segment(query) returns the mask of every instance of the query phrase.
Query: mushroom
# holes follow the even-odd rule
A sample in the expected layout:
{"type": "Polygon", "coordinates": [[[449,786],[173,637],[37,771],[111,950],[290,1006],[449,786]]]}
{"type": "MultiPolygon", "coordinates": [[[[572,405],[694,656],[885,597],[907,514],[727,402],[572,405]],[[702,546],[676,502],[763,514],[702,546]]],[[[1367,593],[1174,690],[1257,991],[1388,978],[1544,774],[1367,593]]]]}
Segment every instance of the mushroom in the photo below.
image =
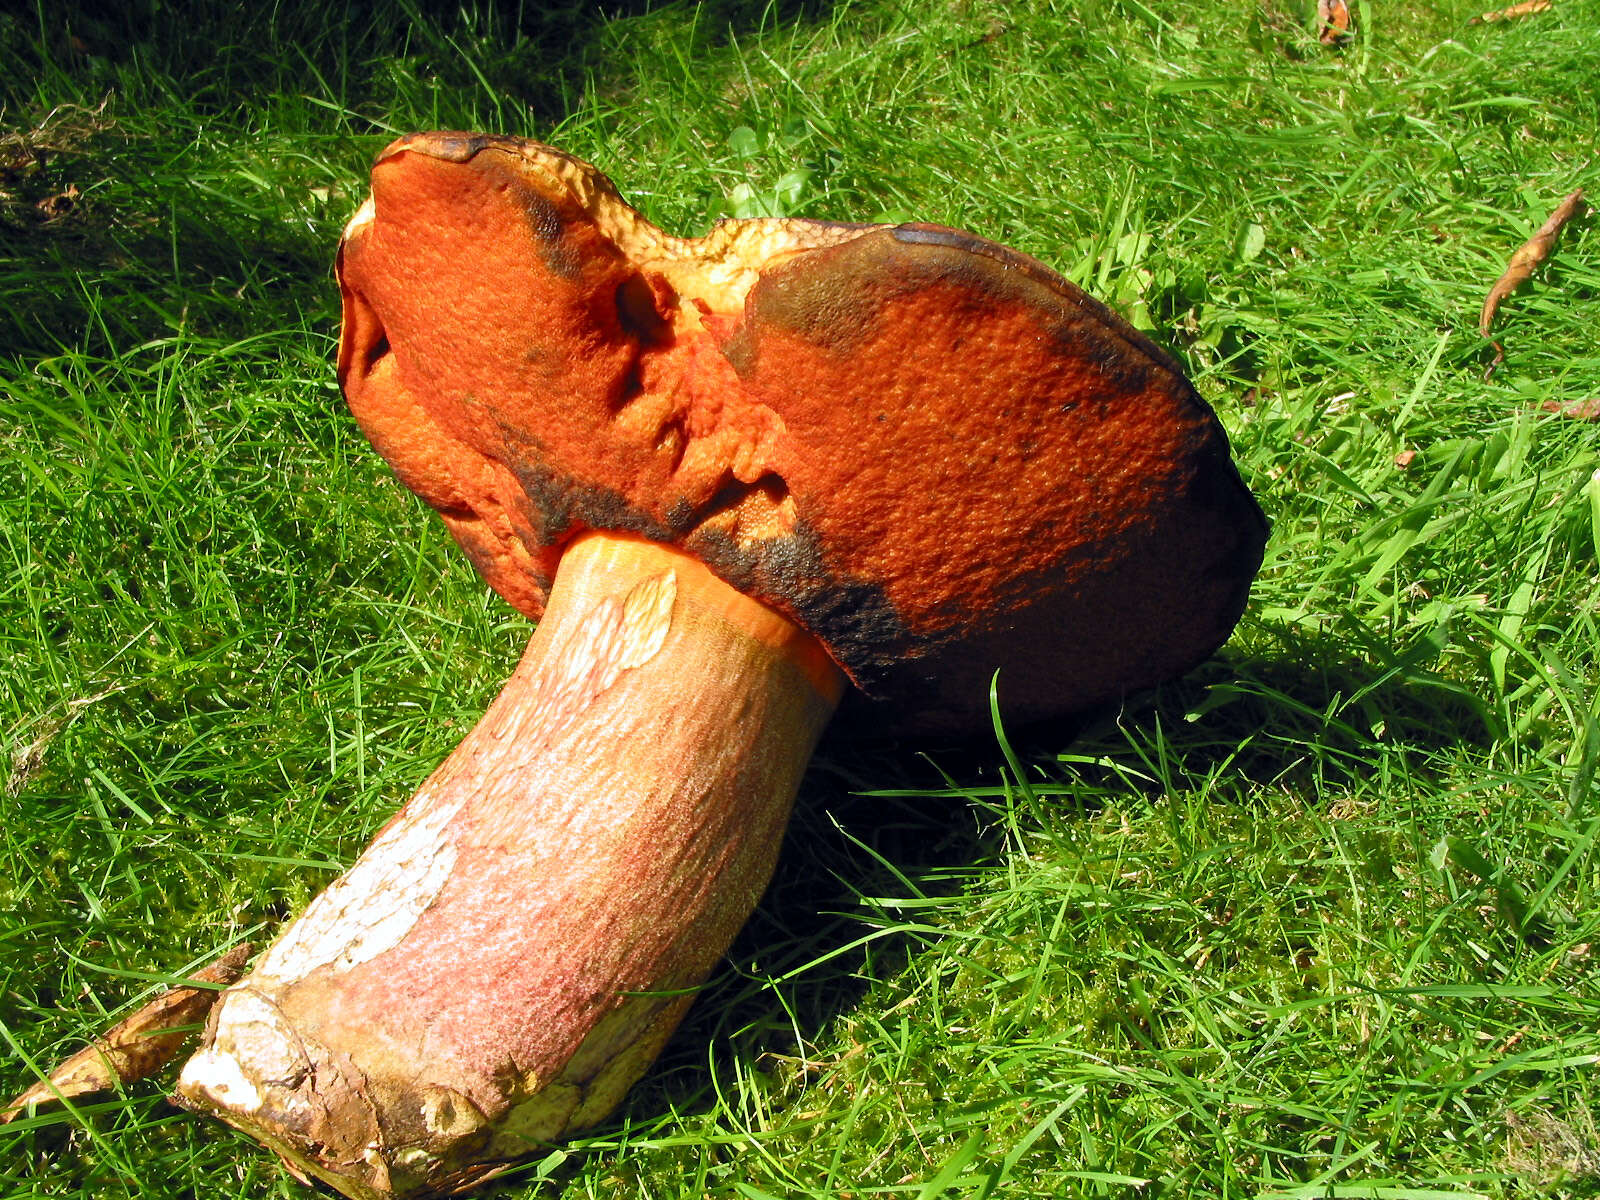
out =
{"type": "Polygon", "coordinates": [[[477,726],[347,872],[222,997],[178,1086],[181,1099],[259,1137],[296,1169],[362,1199],[461,1189],[545,1142],[601,1121],[648,1066],[764,890],[804,767],[841,696],[861,727],[927,736],[986,724],[992,676],[1008,717],[1029,721],[1087,709],[1186,671],[1229,637],[1261,559],[1266,523],[1232,463],[1224,431],[1170,356],[1036,261],[972,235],[932,225],[847,225],[795,219],[721,221],[703,239],[672,238],[642,218],[593,167],[543,144],[497,136],[436,132],[400,138],[377,158],[370,199],[347,226],[338,261],[345,311],[338,371],[354,417],[403,482],[434,507],[494,590],[539,624],[512,678],[477,726]]]}

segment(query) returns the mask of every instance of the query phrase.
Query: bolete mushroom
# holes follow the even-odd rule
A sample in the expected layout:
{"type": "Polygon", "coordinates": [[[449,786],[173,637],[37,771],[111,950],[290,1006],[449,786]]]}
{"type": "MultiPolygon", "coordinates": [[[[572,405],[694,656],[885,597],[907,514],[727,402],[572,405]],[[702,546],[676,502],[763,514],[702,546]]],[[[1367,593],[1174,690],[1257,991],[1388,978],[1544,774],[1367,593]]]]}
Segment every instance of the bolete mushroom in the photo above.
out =
{"type": "Polygon", "coordinates": [[[969,234],[930,225],[866,226],[788,219],[723,221],[702,239],[674,239],[643,219],[593,167],[545,145],[504,137],[437,132],[400,138],[377,159],[370,199],[347,226],[339,258],[345,313],[338,372],[356,419],[402,481],[433,506],[492,587],[539,624],[515,673],[483,719],[364,853],[221,999],[178,1088],[184,1100],[260,1137],[297,1169],[363,1199],[460,1188],[487,1177],[540,1143],[602,1120],[653,1058],[766,887],[801,774],[841,694],[879,728],[945,733],[987,723],[991,676],[1009,716],[1026,721],[1088,708],[1180,673],[1212,653],[1232,631],[1261,558],[1266,523],[1232,463],[1224,432],[1171,357],[1038,262],[969,234]]]}

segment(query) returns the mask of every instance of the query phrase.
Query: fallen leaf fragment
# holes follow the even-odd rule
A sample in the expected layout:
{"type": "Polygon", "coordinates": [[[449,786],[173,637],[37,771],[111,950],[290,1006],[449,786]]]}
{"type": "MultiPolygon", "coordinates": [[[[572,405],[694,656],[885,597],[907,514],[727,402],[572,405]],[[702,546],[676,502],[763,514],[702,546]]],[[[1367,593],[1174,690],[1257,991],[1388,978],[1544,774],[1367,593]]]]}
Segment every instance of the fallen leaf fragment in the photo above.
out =
{"type": "Polygon", "coordinates": [[[1347,40],[1351,34],[1352,23],[1350,10],[1345,0],[1319,0],[1317,10],[1317,21],[1319,29],[1319,41],[1325,45],[1333,45],[1347,40]]]}
{"type": "Polygon", "coordinates": [[[1469,20],[1468,24],[1472,25],[1497,22],[1515,19],[1547,11],[1552,7],[1552,0],[1525,0],[1507,8],[1486,12],[1469,20]]]}
{"type": "Polygon", "coordinates": [[[1565,403],[1555,400],[1546,400],[1540,406],[1541,410],[1566,418],[1592,422],[1600,422],[1600,395],[1582,400],[1565,403]]]}
{"type": "MultiPolygon", "coordinates": [[[[1505,270],[1486,296],[1480,313],[1479,330],[1482,337],[1489,338],[1493,320],[1502,301],[1530,277],[1535,269],[1548,258],[1561,231],[1570,220],[1584,210],[1584,192],[1580,187],[1565,197],[1536,232],[1513,254],[1505,270]]],[[[1494,343],[1496,354],[1485,375],[1491,373],[1505,355],[1498,343],[1494,343]]]]}
{"type": "Polygon", "coordinates": [[[56,221],[70,214],[77,208],[81,193],[75,184],[70,184],[63,190],[52,194],[37,201],[35,207],[47,221],[56,221]]]}
{"type": "MultiPolygon", "coordinates": [[[[7,1124],[31,1108],[100,1092],[153,1075],[172,1059],[195,1031],[192,1027],[204,1018],[219,993],[217,987],[176,985],[110,1028],[88,1046],[67,1058],[44,1079],[35,1083],[0,1112],[0,1124],[7,1124]]],[[[250,943],[241,943],[190,977],[194,983],[227,986],[239,978],[252,950],[250,943]]]]}

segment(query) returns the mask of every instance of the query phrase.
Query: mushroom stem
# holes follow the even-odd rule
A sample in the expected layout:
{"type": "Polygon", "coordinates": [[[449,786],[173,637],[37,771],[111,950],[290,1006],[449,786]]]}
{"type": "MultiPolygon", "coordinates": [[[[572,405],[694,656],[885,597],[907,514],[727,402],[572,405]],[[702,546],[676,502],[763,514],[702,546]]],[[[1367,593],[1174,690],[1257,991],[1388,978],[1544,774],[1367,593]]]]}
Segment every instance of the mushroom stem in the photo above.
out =
{"type": "Polygon", "coordinates": [[[601,1121],[652,1060],[765,889],[802,772],[843,688],[843,677],[814,639],[784,617],[736,591],[683,552],[629,537],[588,533],[566,551],[545,615],[514,674],[481,721],[347,873],[326,890],[216,1005],[201,1050],[184,1068],[177,1091],[186,1106],[212,1112],[270,1145],[295,1169],[363,1200],[456,1189],[487,1177],[544,1141],[601,1121]]]}

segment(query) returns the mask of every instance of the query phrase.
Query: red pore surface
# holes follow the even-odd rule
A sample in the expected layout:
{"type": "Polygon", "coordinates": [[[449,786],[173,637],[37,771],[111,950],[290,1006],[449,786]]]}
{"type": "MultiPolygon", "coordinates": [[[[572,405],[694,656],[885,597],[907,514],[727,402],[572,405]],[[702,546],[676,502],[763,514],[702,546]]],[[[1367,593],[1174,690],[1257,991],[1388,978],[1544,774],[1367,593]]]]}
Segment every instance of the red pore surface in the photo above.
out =
{"type": "Polygon", "coordinates": [[[810,629],[896,725],[955,730],[982,720],[996,669],[1008,712],[1024,720],[1087,707],[1179,673],[1212,652],[1232,631],[1259,563],[1266,524],[1232,464],[1223,430],[1170,358],[1111,313],[1036,262],[970,235],[930,226],[852,227],[800,221],[725,222],[703,240],[670,239],[633,213],[597,171],[534,142],[436,133],[402,140],[378,160],[372,212],[353,221],[341,257],[347,321],[340,370],[354,414],[404,481],[434,506],[495,589],[536,617],[563,545],[588,528],[631,531],[695,551],[716,573],[810,629]]]}

